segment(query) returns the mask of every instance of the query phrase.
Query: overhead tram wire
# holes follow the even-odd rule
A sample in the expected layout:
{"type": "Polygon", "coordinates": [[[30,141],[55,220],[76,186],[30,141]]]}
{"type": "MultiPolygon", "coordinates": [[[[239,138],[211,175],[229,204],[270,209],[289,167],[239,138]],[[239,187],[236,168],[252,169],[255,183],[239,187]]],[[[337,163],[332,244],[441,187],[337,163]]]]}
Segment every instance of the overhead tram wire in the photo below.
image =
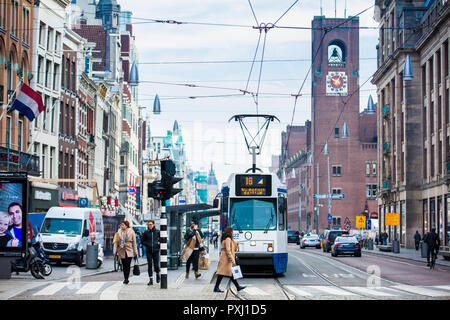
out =
{"type": "Polygon", "coordinates": [[[309,68],[306,76],[302,83],[298,92],[294,97],[295,98],[294,103],[293,112],[291,120],[290,128],[291,128],[287,133],[287,137],[285,146],[282,150],[284,149],[285,152],[287,152],[288,145],[291,131],[295,115],[296,108],[297,102],[305,83],[308,76],[313,66],[322,45],[325,37],[328,32],[330,32],[340,27],[348,22],[352,19],[359,16],[367,11],[373,7],[375,6],[371,4],[371,6],[358,13],[357,15],[353,16],[351,16],[347,19],[346,19],[341,23],[335,26],[328,28],[324,28],[322,29],[324,32],[322,36],[318,47],[315,54],[314,53],[313,59],[309,68]]]}

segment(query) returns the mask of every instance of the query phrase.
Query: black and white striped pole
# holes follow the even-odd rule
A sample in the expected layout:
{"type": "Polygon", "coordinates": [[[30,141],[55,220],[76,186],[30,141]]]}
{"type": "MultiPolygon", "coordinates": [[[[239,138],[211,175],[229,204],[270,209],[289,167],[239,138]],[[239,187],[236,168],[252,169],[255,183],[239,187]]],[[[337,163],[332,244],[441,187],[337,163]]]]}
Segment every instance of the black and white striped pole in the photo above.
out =
{"type": "Polygon", "coordinates": [[[161,282],[160,289],[167,289],[167,232],[167,227],[166,204],[166,200],[161,200],[161,205],[160,228],[160,266],[161,278],[161,282]]]}

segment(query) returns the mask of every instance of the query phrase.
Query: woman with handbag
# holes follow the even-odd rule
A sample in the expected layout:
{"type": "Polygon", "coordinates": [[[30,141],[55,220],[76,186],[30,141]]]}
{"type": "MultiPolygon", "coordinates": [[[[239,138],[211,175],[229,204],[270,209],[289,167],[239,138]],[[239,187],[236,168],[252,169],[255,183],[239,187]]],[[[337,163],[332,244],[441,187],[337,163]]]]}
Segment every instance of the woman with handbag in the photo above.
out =
{"type": "Polygon", "coordinates": [[[203,234],[202,233],[194,222],[190,222],[190,229],[186,232],[185,237],[186,242],[188,245],[189,240],[193,238],[195,239],[195,244],[192,253],[188,259],[186,263],[186,272],[185,279],[189,278],[190,265],[192,263],[195,274],[196,279],[202,275],[198,272],[199,268],[199,263],[200,251],[202,251],[203,234]]]}
{"type": "Polygon", "coordinates": [[[237,242],[233,240],[233,228],[228,227],[223,230],[221,238],[221,252],[217,269],[216,273],[217,277],[216,283],[214,288],[214,292],[224,292],[218,288],[224,276],[229,277],[239,291],[245,288],[245,286],[240,286],[238,282],[233,278],[232,271],[232,267],[237,265],[236,264],[235,254],[238,248],[237,242]]]}
{"type": "Polygon", "coordinates": [[[137,251],[136,236],[128,221],[123,221],[120,226],[120,229],[117,233],[113,248],[113,255],[115,255],[117,251],[120,259],[121,259],[123,268],[124,279],[123,283],[128,285],[129,281],[128,279],[130,274],[131,262],[133,257],[137,257],[138,253],[137,251]]]}

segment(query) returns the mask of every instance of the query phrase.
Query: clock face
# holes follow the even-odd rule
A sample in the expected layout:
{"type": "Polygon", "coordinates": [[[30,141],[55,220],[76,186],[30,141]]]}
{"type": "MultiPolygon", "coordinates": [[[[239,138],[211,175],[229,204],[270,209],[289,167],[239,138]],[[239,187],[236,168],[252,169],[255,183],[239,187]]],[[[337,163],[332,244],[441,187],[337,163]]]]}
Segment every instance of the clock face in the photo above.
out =
{"type": "Polygon", "coordinates": [[[335,96],[344,95],[346,96],[348,92],[348,88],[347,77],[345,73],[346,72],[329,72],[326,79],[326,95],[329,96],[335,96]]]}

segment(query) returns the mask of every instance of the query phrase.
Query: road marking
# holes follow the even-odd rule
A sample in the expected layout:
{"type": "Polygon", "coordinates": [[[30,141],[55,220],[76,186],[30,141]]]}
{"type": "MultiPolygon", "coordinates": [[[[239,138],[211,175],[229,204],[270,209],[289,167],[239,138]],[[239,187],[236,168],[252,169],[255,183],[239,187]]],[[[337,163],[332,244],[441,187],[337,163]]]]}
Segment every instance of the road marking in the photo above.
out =
{"type": "Polygon", "coordinates": [[[308,277],[315,278],[316,276],[317,275],[303,273],[303,275],[302,273],[303,277],[308,278],[308,277]]]}
{"type": "Polygon", "coordinates": [[[248,287],[244,289],[245,294],[246,293],[249,293],[251,295],[270,295],[270,294],[263,290],[259,288],[255,287],[248,287]]]}
{"type": "Polygon", "coordinates": [[[356,291],[360,293],[365,294],[376,296],[394,296],[394,294],[389,293],[380,291],[380,289],[385,288],[383,287],[374,287],[370,288],[366,287],[343,287],[350,290],[356,291]]]}
{"type": "Polygon", "coordinates": [[[88,282],[90,283],[86,283],[82,288],[78,290],[75,294],[93,294],[97,293],[100,289],[105,283],[106,282],[88,282]]]}
{"type": "Polygon", "coordinates": [[[67,285],[67,283],[65,282],[57,282],[59,283],[54,283],[37,292],[33,294],[34,296],[45,295],[53,295],[67,285]]]}
{"type": "Polygon", "coordinates": [[[312,286],[312,288],[313,288],[331,295],[337,295],[354,296],[358,294],[341,289],[331,286],[312,286]]]}
{"type": "Polygon", "coordinates": [[[306,291],[305,291],[293,286],[286,286],[287,289],[293,291],[291,292],[295,292],[293,293],[300,296],[312,296],[312,294],[306,291]]]}
{"type": "Polygon", "coordinates": [[[118,296],[123,284],[121,281],[119,281],[104,290],[100,296],[100,300],[118,300],[118,296]]]}
{"type": "Polygon", "coordinates": [[[423,295],[428,296],[434,297],[443,296],[448,296],[449,294],[445,292],[433,290],[430,289],[417,286],[403,285],[397,285],[392,287],[394,288],[414,293],[415,294],[423,295]]]}
{"type": "Polygon", "coordinates": [[[446,290],[450,290],[450,285],[439,285],[437,286],[433,286],[433,288],[441,289],[446,290]]]}

